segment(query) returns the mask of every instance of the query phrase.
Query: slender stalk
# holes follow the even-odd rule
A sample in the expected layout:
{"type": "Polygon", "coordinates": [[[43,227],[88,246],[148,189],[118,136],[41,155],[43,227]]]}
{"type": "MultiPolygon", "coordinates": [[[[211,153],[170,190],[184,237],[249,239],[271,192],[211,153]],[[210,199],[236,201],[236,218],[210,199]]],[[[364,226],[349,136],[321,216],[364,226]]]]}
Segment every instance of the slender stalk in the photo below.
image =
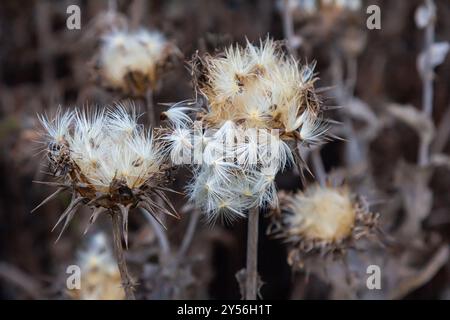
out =
{"type": "Polygon", "coordinates": [[[425,30],[425,49],[423,83],[423,91],[422,104],[423,110],[426,115],[431,116],[433,108],[433,72],[431,62],[431,48],[434,42],[435,34],[435,10],[436,10],[434,2],[431,0],[426,0],[426,5],[428,9],[433,15],[430,20],[425,30]]]}
{"type": "Polygon", "coordinates": [[[258,284],[257,282],[258,278],[257,266],[258,250],[258,237],[259,215],[259,209],[260,208],[256,207],[249,210],[248,219],[247,249],[246,273],[245,294],[245,300],[256,300],[257,296],[258,284]]]}
{"type": "Polygon", "coordinates": [[[112,12],[116,12],[117,10],[117,0],[109,0],[108,3],[108,11],[112,12]]]}
{"type": "Polygon", "coordinates": [[[177,260],[179,261],[184,257],[188,250],[192,242],[193,238],[197,225],[200,215],[199,209],[198,211],[194,209],[192,213],[191,214],[188,226],[180,247],[180,248],[177,254],[177,260]]]}
{"type": "MultiPolygon", "coordinates": [[[[433,106],[433,69],[431,63],[431,49],[434,42],[435,34],[435,12],[436,8],[433,0],[426,0],[426,4],[427,8],[433,15],[427,25],[425,31],[424,68],[422,76],[422,111],[427,117],[432,118],[433,106]]],[[[429,163],[429,153],[430,141],[425,139],[421,139],[418,152],[418,164],[423,167],[429,163]]]]}
{"type": "Polygon", "coordinates": [[[296,49],[298,48],[298,44],[295,40],[297,36],[295,35],[293,18],[292,16],[292,12],[290,0],[285,0],[283,1],[282,10],[282,17],[283,29],[284,37],[286,38],[287,42],[287,46],[290,54],[296,57],[296,49]]]}
{"type": "Polygon", "coordinates": [[[324,187],[326,182],[326,173],[320,152],[320,148],[316,148],[318,149],[314,149],[311,153],[311,158],[314,170],[315,175],[320,185],[320,186],[324,187]]]}
{"type": "Polygon", "coordinates": [[[431,150],[432,153],[441,153],[444,149],[450,138],[450,104],[449,104],[443,116],[438,128],[435,137],[431,150]]]}
{"type": "Polygon", "coordinates": [[[120,214],[116,212],[112,212],[111,215],[112,221],[113,239],[113,243],[114,251],[122,281],[122,285],[124,289],[126,296],[126,300],[135,300],[134,289],[134,282],[130,274],[129,274],[124,255],[124,251],[122,241],[122,228],[120,214]]]}
{"type": "Polygon", "coordinates": [[[156,123],[154,108],[153,97],[153,91],[151,87],[149,87],[146,92],[145,99],[145,106],[148,119],[149,123],[152,126],[150,127],[155,127],[156,123]]]}
{"type": "Polygon", "coordinates": [[[162,256],[166,259],[169,257],[170,253],[170,244],[166,234],[162,227],[149,212],[141,208],[140,209],[146,218],[152,226],[159,244],[161,249],[162,256]]]}

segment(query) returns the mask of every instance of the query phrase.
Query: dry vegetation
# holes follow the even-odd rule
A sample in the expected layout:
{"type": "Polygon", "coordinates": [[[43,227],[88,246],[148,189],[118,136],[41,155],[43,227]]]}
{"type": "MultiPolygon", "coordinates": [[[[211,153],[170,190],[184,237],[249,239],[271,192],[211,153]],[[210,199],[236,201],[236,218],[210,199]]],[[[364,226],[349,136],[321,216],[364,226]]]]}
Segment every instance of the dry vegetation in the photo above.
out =
{"type": "MultiPolygon", "coordinates": [[[[0,2],[0,284],[0,299],[124,299],[170,299],[253,298],[257,294],[264,299],[450,299],[450,90],[450,7],[447,0],[383,1],[341,1],[339,6],[330,1],[270,0],[71,1],[30,0],[0,2]],[[284,161],[222,168],[214,160],[200,166],[177,165],[177,151],[191,148],[185,144],[195,132],[194,120],[220,133],[223,127],[282,130],[277,145],[284,161]],[[83,268],[81,292],[66,289],[66,268],[74,263],[83,268]],[[66,30],[66,7],[78,3],[82,12],[81,30],[66,30]],[[366,267],[373,264],[381,266],[382,290],[366,289],[366,267]],[[367,30],[365,8],[372,3],[381,7],[381,30],[367,30]],[[134,105],[141,118],[113,105],[121,100],[134,105]],[[96,104],[98,112],[91,120],[81,109],[96,104]],[[64,232],[56,243],[60,229],[50,232],[59,218],[64,232]],[[57,190],[52,200],[30,213],[44,199],[57,190]],[[258,247],[257,273],[251,271],[256,260],[254,247],[258,247]],[[54,130],[52,119],[59,112],[59,127],[54,130]],[[48,136],[42,136],[43,123],[48,136]],[[59,105],[68,113],[60,114],[59,105]]],[[[209,141],[220,138],[205,135],[201,138],[209,141]]]]}

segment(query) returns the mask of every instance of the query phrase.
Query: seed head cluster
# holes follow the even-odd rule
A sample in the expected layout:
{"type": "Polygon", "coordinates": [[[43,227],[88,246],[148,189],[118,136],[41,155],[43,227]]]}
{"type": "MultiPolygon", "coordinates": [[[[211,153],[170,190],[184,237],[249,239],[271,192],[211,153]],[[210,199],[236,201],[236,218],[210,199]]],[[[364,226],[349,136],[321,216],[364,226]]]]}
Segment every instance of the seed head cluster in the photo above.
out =
{"type": "Polygon", "coordinates": [[[327,126],[321,118],[321,103],[314,89],[313,65],[300,66],[296,60],[284,54],[280,45],[268,38],[257,45],[247,42],[247,47],[231,46],[218,56],[208,56],[194,60],[193,67],[196,89],[206,103],[178,103],[163,114],[171,122],[171,128],[166,135],[166,139],[169,143],[170,157],[174,163],[186,163],[186,157],[194,161],[195,175],[189,188],[191,199],[207,213],[209,218],[215,218],[219,212],[227,219],[243,216],[248,209],[257,206],[277,206],[275,175],[298,158],[297,148],[299,144],[309,145],[321,143],[326,138],[327,126]]]}

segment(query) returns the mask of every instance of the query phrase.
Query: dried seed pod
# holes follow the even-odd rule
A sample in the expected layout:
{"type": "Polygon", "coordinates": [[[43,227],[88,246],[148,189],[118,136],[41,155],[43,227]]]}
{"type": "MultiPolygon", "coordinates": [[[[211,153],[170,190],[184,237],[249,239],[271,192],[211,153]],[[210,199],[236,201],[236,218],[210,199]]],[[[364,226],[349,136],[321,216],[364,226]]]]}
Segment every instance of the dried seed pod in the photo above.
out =
{"type": "Polygon", "coordinates": [[[283,193],[280,197],[281,201],[281,214],[274,214],[268,233],[274,237],[282,239],[288,246],[288,263],[295,269],[305,269],[309,272],[315,264],[320,258],[323,265],[323,258],[345,258],[347,250],[356,247],[358,240],[365,238],[377,239],[380,234],[379,230],[378,215],[369,211],[366,203],[362,198],[351,194],[350,189],[346,186],[337,187],[312,185],[303,192],[292,194],[283,193]]]}

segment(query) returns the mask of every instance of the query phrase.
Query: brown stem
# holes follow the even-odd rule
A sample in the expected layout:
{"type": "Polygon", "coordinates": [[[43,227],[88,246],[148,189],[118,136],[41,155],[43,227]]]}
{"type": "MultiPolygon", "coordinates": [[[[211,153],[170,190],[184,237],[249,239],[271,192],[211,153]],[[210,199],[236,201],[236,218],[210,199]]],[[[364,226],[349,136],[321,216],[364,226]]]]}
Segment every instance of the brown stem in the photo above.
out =
{"type": "Polygon", "coordinates": [[[294,30],[294,24],[292,15],[292,11],[289,0],[284,0],[282,8],[282,18],[284,37],[286,38],[288,50],[290,54],[294,57],[296,57],[296,50],[298,46],[294,42],[296,41],[294,40],[296,36],[294,30]]]}
{"type": "Polygon", "coordinates": [[[116,212],[112,212],[111,216],[112,218],[113,242],[114,251],[122,281],[122,285],[125,291],[127,301],[128,300],[135,300],[134,289],[134,282],[128,271],[124,255],[122,240],[122,227],[120,219],[120,214],[116,212]]]}
{"type": "Polygon", "coordinates": [[[435,139],[432,146],[431,150],[433,154],[437,153],[441,153],[444,149],[450,138],[450,104],[449,104],[443,116],[442,117],[436,132],[435,139]]]}
{"type": "Polygon", "coordinates": [[[245,300],[256,300],[257,296],[258,285],[257,281],[258,275],[257,269],[258,247],[258,242],[259,208],[257,207],[249,210],[248,223],[247,246],[246,276],[245,291],[245,300]]]}
{"type": "Polygon", "coordinates": [[[433,45],[435,36],[435,12],[436,8],[433,0],[426,0],[425,3],[428,9],[433,15],[428,24],[425,30],[425,50],[423,77],[423,92],[422,103],[423,111],[426,115],[431,116],[433,108],[433,70],[431,62],[431,49],[433,45]]]}
{"type": "Polygon", "coordinates": [[[316,148],[318,149],[314,149],[311,153],[311,158],[314,170],[315,177],[316,177],[321,187],[324,187],[326,183],[326,173],[320,152],[320,148],[316,148]]]}
{"type": "Polygon", "coordinates": [[[170,243],[165,232],[162,227],[157,221],[149,212],[142,208],[141,207],[141,211],[152,226],[161,249],[161,256],[163,261],[167,261],[171,253],[170,243]]]}
{"type": "Polygon", "coordinates": [[[179,250],[177,254],[177,260],[180,261],[185,256],[189,249],[190,245],[192,242],[200,215],[200,214],[199,210],[194,210],[191,214],[188,226],[185,235],[183,239],[179,250]]]}
{"type": "MultiPolygon", "coordinates": [[[[435,12],[436,8],[433,0],[426,0],[425,4],[427,8],[433,15],[428,24],[425,30],[424,61],[424,68],[422,76],[422,110],[425,115],[432,120],[433,106],[433,67],[431,61],[431,49],[433,45],[435,37],[435,12]]],[[[423,166],[428,165],[429,161],[429,153],[430,141],[425,139],[421,139],[418,152],[418,165],[423,166]]]]}
{"type": "Polygon", "coordinates": [[[153,128],[156,124],[155,113],[154,109],[153,96],[153,92],[152,88],[149,87],[146,92],[145,99],[145,105],[146,111],[150,126],[153,128]]]}

